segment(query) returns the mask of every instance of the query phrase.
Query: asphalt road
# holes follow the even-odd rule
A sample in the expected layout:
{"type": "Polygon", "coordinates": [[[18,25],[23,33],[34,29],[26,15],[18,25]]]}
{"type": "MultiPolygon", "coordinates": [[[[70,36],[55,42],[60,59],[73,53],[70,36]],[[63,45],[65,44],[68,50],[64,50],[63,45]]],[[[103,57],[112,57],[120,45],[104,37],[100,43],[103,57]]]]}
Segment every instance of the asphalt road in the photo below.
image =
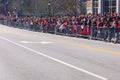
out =
{"type": "Polygon", "coordinates": [[[6,26],[0,25],[0,80],[120,80],[120,44],[116,44],[97,41],[78,38],[62,36],[58,35],[51,34],[47,34],[36,32],[29,31],[15,28],[8,27],[6,26]]]}

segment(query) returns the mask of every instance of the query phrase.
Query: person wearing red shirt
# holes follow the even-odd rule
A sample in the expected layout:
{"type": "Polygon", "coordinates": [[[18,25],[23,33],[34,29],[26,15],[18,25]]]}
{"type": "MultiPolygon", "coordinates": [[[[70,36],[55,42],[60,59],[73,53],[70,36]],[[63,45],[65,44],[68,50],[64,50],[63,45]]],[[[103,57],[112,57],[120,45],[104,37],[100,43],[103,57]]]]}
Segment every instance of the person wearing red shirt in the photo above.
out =
{"type": "Polygon", "coordinates": [[[73,26],[73,30],[74,36],[77,36],[77,29],[76,22],[73,26]]]}
{"type": "Polygon", "coordinates": [[[68,25],[69,27],[69,22],[67,20],[63,23],[64,29],[64,34],[67,35],[69,34],[69,30],[68,25]]]}
{"type": "Polygon", "coordinates": [[[43,21],[42,18],[39,18],[38,20],[39,30],[41,33],[42,29],[42,25],[43,21]]]}
{"type": "Polygon", "coordinates": [[[115,38],[114,41],[115,44],[118,43],[119,38],[120,26],[120,20],[118,20],[114,29],[115,38]]]}
{"type": "Polygon", "coordinates": [[[48,24],[48,20],[46,19],[44,19],[43,22],[43,31],[45,34],[48,30],[47,29],[48,24]]]}

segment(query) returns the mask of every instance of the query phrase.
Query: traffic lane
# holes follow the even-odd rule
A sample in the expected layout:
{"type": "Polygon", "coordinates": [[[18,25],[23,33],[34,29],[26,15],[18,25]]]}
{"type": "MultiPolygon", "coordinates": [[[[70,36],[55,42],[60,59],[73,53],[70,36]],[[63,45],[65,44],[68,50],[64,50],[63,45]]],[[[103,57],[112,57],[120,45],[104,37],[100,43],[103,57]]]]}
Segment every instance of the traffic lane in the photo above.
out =
{"type": "MultiPolygon", "coordinates": [[[[92,70],[89,70],[90,71],[92,72],[94,71],[95,73],[100,73],[101,75],[103,75],[103,72],[101,74],[100,71],[98,70],[99,68],[96,69],[97,70],[97,72],[92,69],[92,70]]],[[[32,47],[34,47],[33,44],[32,47]]],[[[75,62],[72,62],[71,64],[75,62]]],[[[84,65],[84,66],[87,66],[87,65],[84,65]]],[[[100,68],[102,70],[102,68],[100,68]]],[[[81,66],[80,67],[81,68],[81,66]]],[[[49,52],[49,51],[48,51],[49,52]]],[[[58,56],[58,55],[57,55],[58,56]]],[[[53,57],[53,56],[52,56],[53,57]]],[[[66,58],[67,59],[67,58],[66,58]]],[[[71,59],[71,58],[70,58],[71,59]]],[[[68,59],[69,60],[69,59],[68,59]]],[[[64,61],[64,60],[63,60],[64,61]]],[[[72,60],[73,61],[73,60],[72,60]]],[[[79,64],[79,63],[78,63],[79,64]]],[[[82,64],[83,65],[83,64],[82,64]]],[[[91,64],[92,65],[92,64],[91,64]]],[[[88,65],[89,66],[89,65],[88,65]]],[[[93,68],[93,67],[92,67],[93,68]]],[[[88,70],[88,69],[87,69],[88,70]]]]}
{"type": "Polygon", "coordinates": [[[42,52],[43,52],[43,53],[56,58],[65,62],[69,63],[73,65],[81,68],[94,73],[107,77],[112,80],[119,80],[120,78],[119,73],[120,75],[120,68],[119,70],[120,65],[119,60],[120,62],[120,56],[111,54],[103,53],[97,51],[89,50],[86,49],[73,46],[65,45],[57,43],[53,43],[53,44],[44,45],[38,44],[21,44],[24,45],[37,51],[42,52]]]}
{"type": "MultiPolygon", "coordinates": [[[[53,46],[53,50],[52,48],[51,50],[52,46],[51,44],[44,47],[43,47],[44,45],[39,46],[41,45],[39,44],[24,44],[24,45],[29,47],[35,50],[40,51],[44,51],[45,55],[47,51],[47,53],[49,53],[48,55],[52,56],[59,59],[69,63],[83,68],[92,72],[107,76],[108,77],[110,77],[110,79],[113,78],[113,72],[115,77],[119,79],[119,62],[118,62],[120,58],[119,57],[118,55],[113,55],[116,57],[112,57],[114,56],[109,54],[99,52],[95,50],[96,51],[92,50],[87,50],[87,49],[76,46],[76,47],[72,45],[72,46],[70,45],[69,47],[68,43],[66,47],[65,45],[67,44],[59,43],[54,45],[53,46]],[[81,56],[79,52],[82,52],[83,55],[81,56]],[[74,52],[78,52],[76,56],[74,52]],[[61,45],[61,47],[58,46],[58,47],[55,45],[61,45]],[[74,49],[73,50],[73,51],[70,50],[74,49]],[[56,50],[55,52],[53,51],[56,50]],[[84,51],[89,51],[87,52],[84,51]],[[72,55],[70,54],[73,53],[72,55]],[[75,59],[77,58],[78,60],[75,59]],[[67,56],[66,54],[67,52],[67,56]],[[67,48],[69,49],[66,49],[67,48]],[[60,52],[61,51],[63,52],[60,52]],[[87,53],[89,54],[86,54],[87,53]],[[82,59],[84,60],[81,60],[82,59]],[[92,66],[89,66],[90,65],[92,66]]],[[[16,34],[13,38],[13,34],[10,38],[15,40],[14,41],[20,42],[21,39],[20,38],[20,36],[16,36],[16,34]]],[[[31,40],[29,41],[35,41],[34,38],[30,38],[31,40]]],[[[38,41],[42,40],[41,41],[45,40],[40,38],[40,40],[38,39],[39,40],[35,39],[38,41]]],[[[22,38],[22,39],[26,40],[24,39],[28,39],[28,37],[24,38],[22,38]]],[[[48,40],[49,42],[49,39],[48,40]]]]}
{"type": "Polygon", "coordinates": [[[30,44],[28,45],[32,45],[32,46],[27,46],[33,48],[33,46],[34,45],[36,45],[40,47],[36,47],[34,46],[34,48],[35,50],[40,51],[42,47],[42,51],[49,53],[48,55],[50,55],[58,58],[61,60],[65,60],[63,61],[70,63],[72,62],[72,64],[76,65],[81,67],[82,64],[82,68],[84,68],[90,71],[93,71],[97,73],[103,75],[104,73],[104,75],[108,74],[111,77],[113,77],[113,72],[114,74],[114,76],[119,77],[119,69],[120,65],[119,63],[120,57],[117,55],[113,57],[113,55],[109,55],[105,53],[97,52],[99,51],[89,50],[82,48],[73,46],[70,47],[69,45],[67,46],[64,44],[59,43],[61,44],[54,43],[56,44],[51,45],[51,44],[46,46],[46,45],[44,46],[43,44],[41,47],[39,46],[40,44],[30,44]],[[82,62],[79,62],[76,60],[73,59],[78,59],[82,62]],[[88,66],[91,65],[90,67],[85,67],[88,66]],[[81,57],[81,53],[83,54],[81,57]],[[62,45],[61,46],[61,47],[58,46],[62,45]],[[88,51],[86,52],[85,52],[86,50],[88,51]],[[78,53],[73,53],[76,52],[78,53]],[[94,68],[95,70],[92,69],[94,68]],[[61,59],[60,57],[61,55],[61,59]],[[89,54],[86,54],[87,53],[89,54]],[[58,56],[59,54],[59,57],[58,56]],[[81,60],[82,59],[84,60],[81,60]],[[89,62],[90,61],[92,62],[89,62]]]}
{"type": "Polygon", "coordinates": [[[0,47],[2,47],[2,49],[0,49],[0,74],[3,76],[0,76],[0,79],[3,80],[75,80],[73,79],[78,80],[102,80],[95,77],[89,75],[85,73],[78,71],[67,66],[61,64],[49,59],[34,53],[30,51],[20,47],[8,42],[1,40],[0,41],[1,44],[0,47]],[[3,47],[3,45],[8,45],[5,47],[3,47]]]}

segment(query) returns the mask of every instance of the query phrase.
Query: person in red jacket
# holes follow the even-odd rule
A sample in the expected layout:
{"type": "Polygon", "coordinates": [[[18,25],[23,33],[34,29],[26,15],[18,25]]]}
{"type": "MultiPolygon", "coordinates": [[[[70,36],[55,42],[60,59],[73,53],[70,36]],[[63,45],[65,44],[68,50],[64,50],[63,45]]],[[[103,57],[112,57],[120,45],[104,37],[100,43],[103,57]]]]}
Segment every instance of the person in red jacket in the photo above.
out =
{"type": "Polygon", "coordinates": [[[76,36],[77,36],[77,27],[76,22],[73,26],[73,35],[76,36]]]}
{"type": "Polygon", "coordinates": [[[69,27],[69,22],[67,20],[63,23],[64,29],[64,34],[67,35],[69,34],[69,30],[68,25],[69,27]]]}
{"type": "Polygon", "coordinates": [[[43,31],[45,34],[48,30],[47,29],[48,24],[48,20],[46,19],[44,19],[43,22],[43,31]]]}
{"type": "Polygon", "coordinates": [[[41,33],[42,29],[42,25],[43,21],[42,18],[39,18],[38,20],[39,30],[41,33]]]}
{"type": "Polygon", "coordinates": [[[120,26],[120,21],[119,19],[116,23],[116,27],[115,25],[114,30],[115,37],[114,42],[115,44],[118,43],[119,38],[120,26]]]}

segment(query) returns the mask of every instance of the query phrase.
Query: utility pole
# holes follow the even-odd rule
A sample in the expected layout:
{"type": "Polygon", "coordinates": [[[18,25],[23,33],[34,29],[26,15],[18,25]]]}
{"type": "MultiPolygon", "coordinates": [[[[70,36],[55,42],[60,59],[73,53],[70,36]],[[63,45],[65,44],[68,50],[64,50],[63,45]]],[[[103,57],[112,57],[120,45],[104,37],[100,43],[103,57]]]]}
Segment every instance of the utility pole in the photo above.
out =
{"type": "Polygon", "coordinates": [[[21,0],[21,9],[20,16],[23,16],[24,8],[24,0],[21,0]]]}
{"type": "Polygon", "coordinates": [[[77,0],[75,0],[75,13],[74,13],[76,17],[77,15],[77,0]]]}
{"type": "Polygon", "coordinates": [[[51,17],[51,4],[50,0],[48,2],[48,16],[51,17]]]}

